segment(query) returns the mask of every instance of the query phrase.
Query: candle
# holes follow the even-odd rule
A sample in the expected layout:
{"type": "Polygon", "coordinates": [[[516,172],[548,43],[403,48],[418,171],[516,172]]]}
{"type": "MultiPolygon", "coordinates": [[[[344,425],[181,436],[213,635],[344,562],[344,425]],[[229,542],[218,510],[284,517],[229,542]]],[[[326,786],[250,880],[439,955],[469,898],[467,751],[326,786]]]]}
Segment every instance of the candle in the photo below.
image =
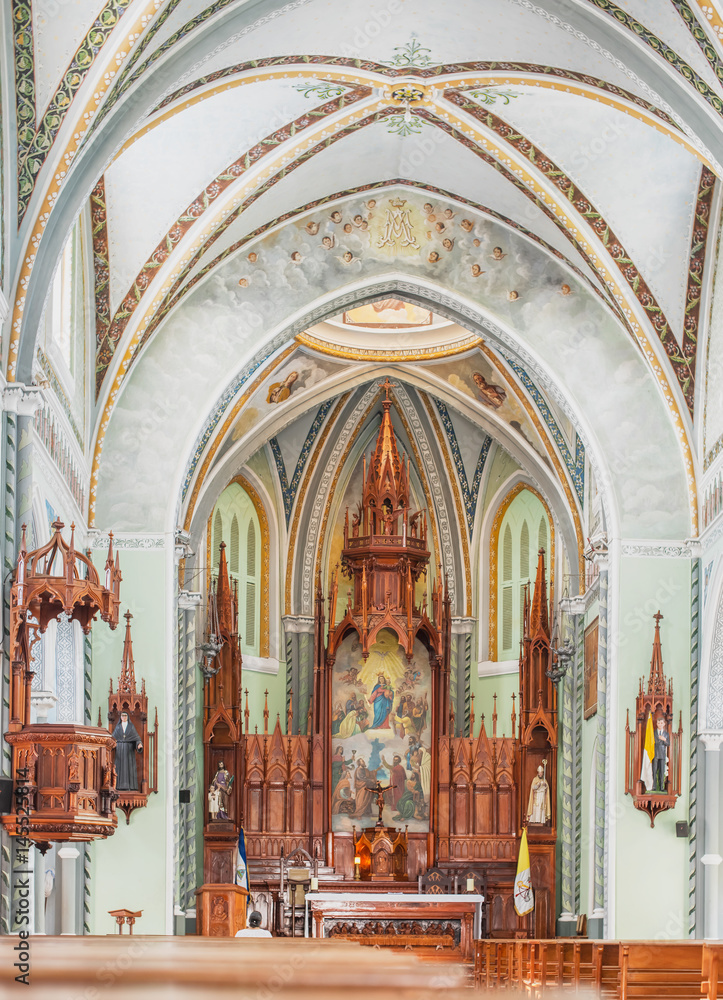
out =
{"type": "Polygon", "coordinates": [[[319,882],[318,877],[312,875],[310,885],[310,891],[314,892],[318,891],[319,887],[319,882]]]}
{"type": "Polygon", "coordinates": [[[355,865],[360,865],[361,860],[360,856],[355,856],[354,861],[355,865]]]}
{"type": "Polygon", "coordinates": [[[475,882],[473,877],[468,877],[466,881],[466,886],[467,892],[473,893],[475,890],[475,882]]]}

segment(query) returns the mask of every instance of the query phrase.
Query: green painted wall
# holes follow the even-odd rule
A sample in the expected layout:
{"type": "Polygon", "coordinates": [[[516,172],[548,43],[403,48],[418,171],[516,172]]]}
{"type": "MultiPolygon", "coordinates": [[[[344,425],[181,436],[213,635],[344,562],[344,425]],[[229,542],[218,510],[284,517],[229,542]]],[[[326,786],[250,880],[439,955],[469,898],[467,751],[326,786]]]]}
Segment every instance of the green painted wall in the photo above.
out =
{"type": "MultiPolygon", "coordinates": [[[[133,811],[128,826],[123,812],[118,811],[118,827],[111,839],[91,843],[91,894],[88,899],[90,933],[103,935],[114,932],[115,922],[108,914],[109,910],[120,908],[144,911],[136,931],[145,934],[163,934],[167,932],[167,856],[168,848],[166,803],[169,792],[166,779],[167,750],[174,742],[165,710],[166,626],[166,556],[163,550],[139,550],[121,549],[121,615],[130,610],[133,615],[132,632],[137,686],[145,677],[151,723],[157,706],[159,723],[158,769],[158,793],[150,796],[147,807],[133,811]]],[[[107,721],[109,683],[112,677],[116,689],[120,669],[125,627],[123,618],[114,633],[101,621],[93,626],[93,720],[97,722],[99,706],[105,725],[107,721]]],[[[101,572],[106,553],[96,552],[93,559],[101,572]]]]}
{"type": "Polygon", "coordinates": [[[687,937],[688,840],[676,837],[675,821],[688,820],[688,784],[690,637],[690,562],[682,559],[642,558],[622,558],[620,573],[617,722],[614,735],[618,748],[616,779],[618,793],[613,816],[613,833],[616,855],[615,936],[619,938],[674,939],[687,937]],[[665,677],[673,680],[675,729],[682,709],[683,738],[682,769],[682,793],[675,808],[658,815],[653,829],[646,814],[634,808],[632,798],[624,794],[624,731],[627,709],[633,714],[640,677],[649,675],[654,627],[652,616],[659,609],[664,616],[660,628],[665,677]]]}
{"type": "Polygon", "coordinates": [[[276,723],[277,712],[281,720],[282,732],[286,733],[286,677],[285,666],[282,662],[277,676],[242,668],[242,687],[249,692],[248,698],[250,731],[254,732],[254,726],[258,726],[259,732],[263,732],[263,714],[265,698],[264,693],[268,689],[269,731],[272,731],[276,723]]]}
{"type": "Polygon", "coordinates": [[[521,467],[510,454],[500,446],[496,446],[485,486],[483,499],[480,511],[486,511],[491,499],[502,483],[521,467]]]}
{"type": "MultiPolygon", "coordinates": [[[[494,709],[494,700],[493,695],[497,693],[498,735],[510,735],[511,731],[512,693],[515,693],[517,707],[519,692],[519,680],[517,671],[507,674],[500,674],[478,677],[474,663],[472,666],[471,691],[475,696],[475,736],[480,730],[481,714],[485,715],[485,727],[489,736],[492,731],[492,717],[494,709]]],[[[516,706],[515,710],[519,719],[519,713],[516,706]]]]}

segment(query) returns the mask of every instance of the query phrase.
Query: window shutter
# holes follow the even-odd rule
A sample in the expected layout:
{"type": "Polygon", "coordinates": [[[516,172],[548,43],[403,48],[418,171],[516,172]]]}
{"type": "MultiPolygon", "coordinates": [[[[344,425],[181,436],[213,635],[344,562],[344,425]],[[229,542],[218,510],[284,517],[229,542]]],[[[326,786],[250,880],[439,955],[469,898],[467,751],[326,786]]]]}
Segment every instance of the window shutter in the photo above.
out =
{"type": "Polygon", "coordinates": [[[252,577],[256,577],[256,534],[254,521],[250,520],[247,532],[247,548],[246,575],[252,577]]]}
{"type": "Polygon", "coordinates": [[[512,587],[508,586],[503,589],[502,596],[502,646],[505,651],[510,649],[512,645],[512,600],[513,594],[512,587]]]}
{"type": "Polygon", "coordinates": [[[212,539],[211,568],[214,573],[218,573],[219,559],[220,554],[219,551],[220,544],[222,540],[223,528],[221,513],[217,510],[214,518],[212,539]]]}
{"type": "Polygon", "coordinates": [[[232,573],[239,574],[240,549],[240,534],[237,516],[235,514],[232,521],[230,536],[230,568],[232,573]]]}
{"type": "Polygon", "coordinates": [[[530,536],[526,519],[523,523],[520,538],[520,579],[524,581],[527,579],[530,573],[530,536]]]}
{"type": "Polygon", "coordinates": [[[538,548],[544,548],[547,554],[548,549],[548,539],[547,522],[546,517],[542,515],[539,526],[538,533],[538,548]]]}
{"type": "Polygon", "coordinates": [[[244,639],[246,646],[252,646],[255,644],[256,622],[255,616],[256,604],[256,584],[251,581],[247,581],[246,586],[246,633],[244,639]]]}
{"type": "Polygon", "coordinates": [[[512,535],[509,523],[505,529],[503,547],[503,580],[508,581],[512,579],[512,535]]]}

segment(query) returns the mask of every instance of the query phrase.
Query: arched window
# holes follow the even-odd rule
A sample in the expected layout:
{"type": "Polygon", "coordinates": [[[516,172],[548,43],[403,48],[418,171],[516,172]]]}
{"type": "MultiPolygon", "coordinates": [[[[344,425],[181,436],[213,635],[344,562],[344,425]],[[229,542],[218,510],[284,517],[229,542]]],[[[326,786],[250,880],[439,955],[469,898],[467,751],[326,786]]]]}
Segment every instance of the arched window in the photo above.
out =
{"type": "Polygon", "coordinates": [[[238,518],[235,513],[231,524],[230,541],[230,557],[229,564],[230,572],[237,577],[239,572],[240,548],[240,536],[238,518]]]}
{"type": "Polygon", "coordinates": [[[238,585],[238,624],[242,655],[260,656],[261,614],[261,568],[258,547],[261,531],[258,515],[250,497],[238,483],[232,483],[221,494],[212,517],[212,538],[211,569],[214,574],[218,572],[218,546],[222,540],[226,543],[229,572],[238,585]]]}
{"type": "Polygon", "coordinates": [[[496,654],[491,640],[490,659],[501,661],[517,659],[522,631],[526,585],[534,585],[537,565],[537,550],[534,545],[536,533],[538,544],[546,550],[549,533],[546,511],[540,500],[529,490],[523,489],[510,501],[501,523],[497,543],[498,588],[496,597],[497,611],[494,635],[496,642],[496,654]]]}
{"type": "Polygon", "coordinates": [[[219,549],[223,536],[223,523],[221,511],[217,509],[215,515],[213,523],[213,531],[211,557],[211,564],[212,572],[217,574],[218,570],[220,556],[219,549]]]}
{"type": "Polygon", "coordinates": [[[541,548],[548,552],[548,536],[547,519],[545,515],[543,514],[540,519],[538,531],[538,550],[541,548]]]}

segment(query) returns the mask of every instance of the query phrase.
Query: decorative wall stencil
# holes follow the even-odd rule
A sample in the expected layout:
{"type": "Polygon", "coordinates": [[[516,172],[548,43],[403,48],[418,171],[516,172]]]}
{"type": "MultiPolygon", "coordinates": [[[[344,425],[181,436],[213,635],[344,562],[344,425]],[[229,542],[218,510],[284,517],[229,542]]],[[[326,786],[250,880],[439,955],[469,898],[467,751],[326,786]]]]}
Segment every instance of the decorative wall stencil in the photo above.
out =
{"type": "Polygon", "coordinates": [[[334,397],[324,402],[320,407],[307,435],[297,461],[293,476],[290,482],[288,482],[284,461],[279,444],[275,436],[269,442],[275,461],[281,487],[287,528],[289,523],[294,502],[307,460],[310,454],[317,436],[329,411],[335,402],[334,397]]]}
{"type": "Polygon", "coordinates": [[[492,442],[492,437],[486,436],[481,447],[471,486],[468,481],[454,427],[445,404],[436,397],[432,397],[436,406],[449,443],[453,461],[458,476],[464,504],[469,535],[471,540],[474,524],[474,520],[480,484],[485,464],[492,442]]]}
{"type": "MultiPolygon", "coordinates": [[[[108,329],[103,356],[96,355],[96,392],[97,396],[119,340],[129,320],[142,298],[145,290],[152,281],[158,267],[167,259],[178,242],[220,194],[260,160],[265,155],[287,140],[291,131],[299,132],[317,123],[319,116],[331,114],[369,94],[368,88],[357,87],[341,97],[315,110],[313,114],[303,115],[294,122],[275,131],[248,150],[210,183],[187,208],[159,243],[150,257],[137,276],[131,288],[122,301],[108,329]]],[[[143,341],[137,346],[140,351],[143,341]]]]}
{"type": "Polygon", "coordinates": [[[435,64],[430,55],[431,49],[421,45],[416,37],[412,36],[411,40],[403,45],[394,47],[394,56],[385,64],[392,67],[406,69],[427,67],[438,64],[435,64]]]}
{"type": "Polygon", "coordinates": [[[492,87],[477,89],[468,91],[469,95],[479,101],[483,104],[489,106],[496,104],[498,101],[502,101],[505,105],[509,104],[512,99],[516,99],[521,95],[509,89],[492,87]]]}
{"type": "MultiPolygon", "coordinates": [[[[34,189],[36,180],[73,101],[95,59],[132,0],[108,0],[88,31],[65,72],[39,124],[33,129],[31,123],[26,123],[18,134],[18,222],[22,221],[34,189]]],[[[23,38],[20,47],[24,49],[20,68],[26,78],[30,68],[26,67],[28,35],[32,33],[32,16],[30,12],[30,2],[25,3],[16,1],[15,13],[21,15],[24,25],[20,33],[16,27],[16,68],[18,64],[19,37],[23,38]],[[27,6],[28,16],[23,11],[27,6]]],[[[23,115],[28,114],[23,103],[23,115]]],[[[32,50],[32,37],[29,41],[32,50]]]]}
{"type": "Polygon", "coordinates": [[[296,86],[297,92],[301,93],[308,98],[312,97],[323,100],[330,100],[342,96],[349,89],[351,89],[349,85],[333,83],[328,82],[310,83],[303,83],[296,86]]]}
{"type": "MultiPolygon", "coordinates": [[[[696,42],[720,82],[723,82],[723,65],[715,48],[711,43],[706,33],[688,4],[685,0],[670,0],[696,42]]],[[[707,13],[705,6],[702,12],[707,13]]]]}
{"type": "Polygon", "coordinates": [[[419,117],[410,110],[402,115],[393,115],[387,119],[387,129],[388,133],[404,137],[414,134],[420,134],[426,124],[430,124],[424,119],[419,117]]]}

